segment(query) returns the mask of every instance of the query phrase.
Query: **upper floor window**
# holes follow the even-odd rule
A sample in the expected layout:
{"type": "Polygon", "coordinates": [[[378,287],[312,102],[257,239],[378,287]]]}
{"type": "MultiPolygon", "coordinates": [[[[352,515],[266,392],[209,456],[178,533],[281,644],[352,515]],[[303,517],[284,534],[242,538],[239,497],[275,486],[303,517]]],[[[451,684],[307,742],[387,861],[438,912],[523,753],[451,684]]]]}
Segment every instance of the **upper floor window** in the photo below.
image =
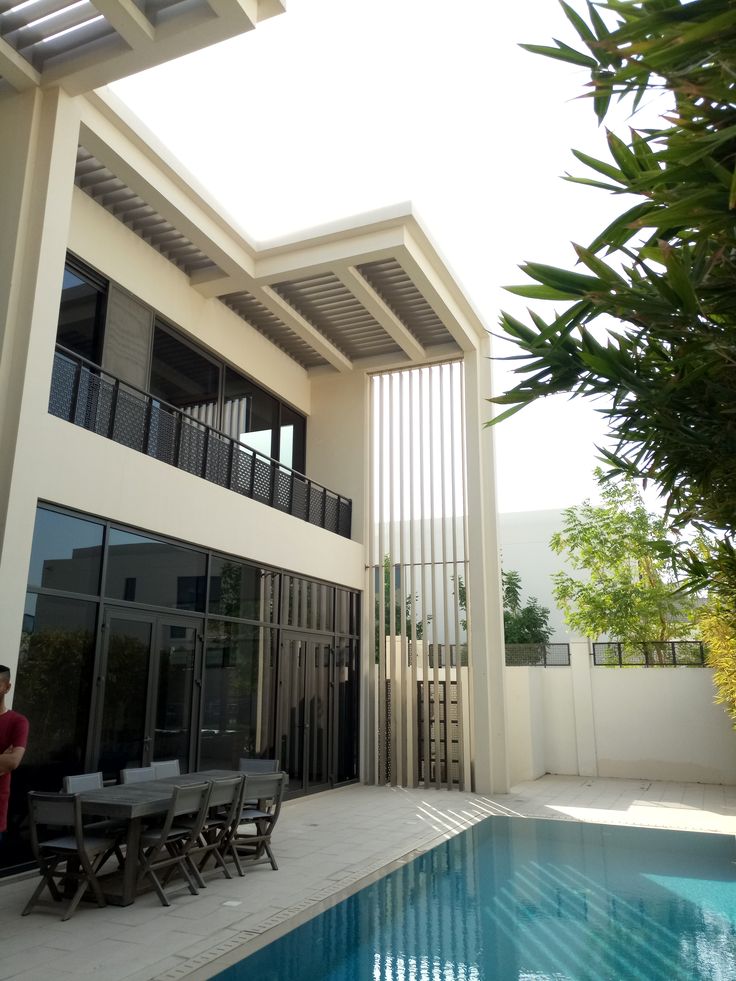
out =
{"type": "Polygon", "coordinates": [[[57,335],[58,343],[90,361],[99,364],[101,360],[107,290],[107,284],[105,280],[76,263],[69,261],[65,267],[57,335]]]}
{"type": "Polygon", "coordinates": [[[152,395],[292,469],[304,474],[306,421],[304,416],[263,389],[250,379],[154,317],[150,308],[70,255],[65,268],[57,336],[58,343],[106,370],[123,381],[143,389],[152,395]]]}

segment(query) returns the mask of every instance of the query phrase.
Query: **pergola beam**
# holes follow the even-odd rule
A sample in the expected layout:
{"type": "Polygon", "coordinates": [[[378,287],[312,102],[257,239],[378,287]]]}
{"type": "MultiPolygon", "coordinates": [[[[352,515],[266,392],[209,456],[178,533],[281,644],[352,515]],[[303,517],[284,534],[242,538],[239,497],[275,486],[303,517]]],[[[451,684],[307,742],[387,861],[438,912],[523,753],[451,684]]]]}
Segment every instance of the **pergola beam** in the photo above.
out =
{"type": "Polygon", "coordinates": [[[5,40],[0,37],[0,76],[6,79],[13,89],[19,92],[40,85],[40,73],[5,40]]]}
{"type": "Polygon", "coordinates": [[[274,290],[268,286],[260,286],[253,293],[254,297],[275,315],[296,334],[334,367],[341,372],[351,371],[353,367],[352,361],[274,290]]]}
{"type": "Polygon", "coordinates": [[[93,0],[94,6],[107,20],[128,45],[135,50],[144,48],[155,41],[155,28],[133,0],[93,0]]]}
{"type": "Polygon", "coordinates": [[[408,356],[413,361],[423,361],[426,357],[426,350],[401,320],[397,316],[354,265],[335,267],[334,274],[408,356]]]}

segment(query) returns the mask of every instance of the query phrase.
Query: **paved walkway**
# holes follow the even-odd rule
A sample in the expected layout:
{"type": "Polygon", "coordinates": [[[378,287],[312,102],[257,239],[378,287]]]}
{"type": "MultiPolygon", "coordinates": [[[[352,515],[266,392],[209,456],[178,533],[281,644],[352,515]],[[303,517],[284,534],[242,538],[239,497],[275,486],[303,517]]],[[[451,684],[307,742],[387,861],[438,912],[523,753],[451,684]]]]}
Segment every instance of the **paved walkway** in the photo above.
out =
{"type": "Polygon", "coordinates": [[[172,907],[161,907],[153,893],[142,897],[129,909],[82,907],[69,922],[61,924],[57,910],[42,906],[24,919],[18,915],[35,883],[29,878],[0,885],[0,929],[3,933],[0,978],[36,981],[97,978],[106,981],[195,981],[214,976],[226,961],[268,941],[330,903],[385,866],[423,850],[485,818],[497,814],[705,831],[736,835],[736,787],[626,780],[547,776],[539,780],[518,785],[508,795],[488,796],[442,791],[354,786],[292,802],[284,807],[274,843],[280,870],[274,873],[268,865],[250,866],[244,879],[210,875],[207,888],[194,898],[176,883],[170,887],[172,907]]]}

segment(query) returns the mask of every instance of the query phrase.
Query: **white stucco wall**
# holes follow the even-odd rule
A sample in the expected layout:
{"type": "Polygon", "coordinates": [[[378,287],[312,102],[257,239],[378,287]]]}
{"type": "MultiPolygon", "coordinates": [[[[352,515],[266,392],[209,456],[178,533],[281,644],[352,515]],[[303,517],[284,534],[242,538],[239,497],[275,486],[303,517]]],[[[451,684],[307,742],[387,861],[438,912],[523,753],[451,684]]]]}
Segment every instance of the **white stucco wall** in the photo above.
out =
{"type": "Polygon", "coordinates": [[[723,784],[736,784],[736,734],[723,707],[715,703],[711,669],[703,668],[614,668],[594,667],[582,644],[573,653],[573,667],[535,668],[506,667],[509,764],[512,784],[535,778],[545,773],[723,784]]]}
{"type": "Polygon", "coordinates": [[[309,377],[303,368],[217,299],[206,299],[190,285],[189,277],[77,187],[74,191],[69,236],[69,249],[159,313],[170,323],[248,375],[302,412],[307,413],[311,410],[309,377]]]}
{"type": "Polygon", "coordinates": [[[633,776],[654,779],[717,783],[736,783],[736,735],[722,706],[713,703],[712,670],[699,668],[653,669],[633,667],[624,669],[596,668],[591,672],[595,713],[595,735],[599,776],[633,776]]]}

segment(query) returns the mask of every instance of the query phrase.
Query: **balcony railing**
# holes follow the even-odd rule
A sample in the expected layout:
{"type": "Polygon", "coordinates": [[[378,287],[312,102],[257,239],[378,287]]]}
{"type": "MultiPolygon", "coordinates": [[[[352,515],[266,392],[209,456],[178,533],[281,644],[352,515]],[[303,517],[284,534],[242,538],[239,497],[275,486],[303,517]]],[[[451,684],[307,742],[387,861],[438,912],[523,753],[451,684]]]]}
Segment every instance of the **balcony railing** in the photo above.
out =
{"type": "Polygon", "coordinates": [[[329,490],[267,456],[193,418],[186,413],[115,377],[58,345],[55,355],[49,403],[49,413],[137,451],[347,538],[351,536],[352,501],[329,490]]]}
{"type": "Polygon", "coordinates": [[[635,643],[607,642],[592,643],[593,665],[598,666],[614,666],[618,667],[631,666],[659,667],[690,666],[702,667],[706,665],[704,644],[699,641],[680,641],[643,642],[635,643]]]}

